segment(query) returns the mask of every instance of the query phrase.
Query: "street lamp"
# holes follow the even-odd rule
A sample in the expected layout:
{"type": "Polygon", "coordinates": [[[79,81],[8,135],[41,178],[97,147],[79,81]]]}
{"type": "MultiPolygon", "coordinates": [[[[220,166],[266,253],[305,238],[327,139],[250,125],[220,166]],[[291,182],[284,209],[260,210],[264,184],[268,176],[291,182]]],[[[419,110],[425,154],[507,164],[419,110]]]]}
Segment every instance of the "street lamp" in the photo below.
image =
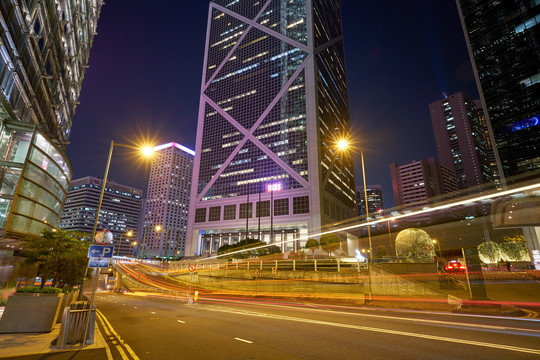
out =
{"type": "Polygon", "coordinates": [[[132,248],[135,246],[137,246],[137,242],[135,241],[134,241],[130,243],[130,255],[133,256],[133,252],[132,248]]]}
{"type": "Polygon", "coordinates": [[[441,253],[440,242],[439,242],[435,239],[432,240],[433,244],[437,244],[439,251],[439,257],[440,259],[442,255],[441,253]]]}
{"type": "MultiPolygon", "coordinates": [[[[119,242],[118,243],[117,256],[121,255],[120,254],[120,250],[122,245],[122,237],[124,236],[123,232],[120,236],[119,242]]],[[[129,238],[130,237],[134,234],[133,233],[132,231],[128,231],[125,235],[129,238]]]]}
{"type": "MultiPolygon", "coordinates": [[[[143,239],[140,256],[139,266],[138,281],[140,281],[141,269],[141,265],[143,258],[145,243],[146,235],[148,228],[149,227],[146,227],[144,232],[143,239]]],[[[159,232],[160,230],[161,232],[161,227],[160,225],[156,225],[154,229],[159,232]]]]}
{"type": "MultiPolygon", "coordinates": [[[[114,148],[114,145],[140,151],[144,154],[148,153],[143,149],[147,149],[147,147],[143,147],[143,148],[131,145],[121,144],[111,141],[110,149],[109,152],[104,176],[103,181],[101,185],[101,189],[98,206],[96,214],[92,234],[92,238],[91,240],[94,244],[101,208],[102,204],[105,190],[108,178],[108,175],[114,148]]],[[[85,272],[81,286],[78,298],[80,300],[82,300],[83,291],[84,287],[84,278],[86,278],[88,270],[89,260],[88,260],[85,272]]],[[[99,277],[99,269],[98,267],[96,278],[99,277]]]]}
{"type": "MultiPolygon", "coordinates": [[[[364,196],[366,215],[366,219],[368,235],[369,245],[369,252],[372,253],[372,244],[370,228],[369,215],[369,210],[367,192],[366,178],[364,158],[364,153],[363,149],[360,149],[362,169],[364,190],[364,196]]],[[[341,138],[336,143],[338,151],[344,153],[351,151],[351,146],[349,142],[346,138],[341,138]]],[[[326,176],[328,179],[331,169],[337,158],[337,156],[334,156],[334,159],[331,164],[326,176]]],[[[373,263],[372,262],[371,255],[369,262],[373,263]]]]}

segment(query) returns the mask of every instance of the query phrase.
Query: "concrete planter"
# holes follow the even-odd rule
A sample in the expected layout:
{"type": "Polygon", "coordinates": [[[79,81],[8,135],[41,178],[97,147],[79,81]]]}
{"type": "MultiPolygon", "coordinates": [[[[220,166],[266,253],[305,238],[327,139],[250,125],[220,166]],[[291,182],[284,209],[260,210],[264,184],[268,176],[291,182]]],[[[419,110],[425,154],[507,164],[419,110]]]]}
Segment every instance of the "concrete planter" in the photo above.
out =
{"type": "Polygon", "coordinates": [[[9,297],[2,317],[0,320],[0,333],[21,333],[50,332],[54,328],[64,294],[45,294],[23,293],[16,293],[9,297]]]}
{"type": "Polygon", "coordinates": [[[66,293],[62,294],[64,295],[62,299],[60,309],[57,316],[56,323],[60,323],[62,320],[63,309],[66,307],[70,306],[73,302],[77,300],[78,294],[77,292],[73,292],[71,293],[66,293]]]}

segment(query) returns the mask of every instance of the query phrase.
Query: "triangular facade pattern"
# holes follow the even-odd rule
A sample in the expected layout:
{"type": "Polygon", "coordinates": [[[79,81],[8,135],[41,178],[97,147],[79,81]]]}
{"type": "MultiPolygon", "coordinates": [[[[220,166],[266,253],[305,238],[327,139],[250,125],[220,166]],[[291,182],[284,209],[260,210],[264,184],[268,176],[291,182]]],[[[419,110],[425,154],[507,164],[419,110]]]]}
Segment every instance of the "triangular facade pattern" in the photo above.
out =
{"type": "MultiPolygon", "coordinates": [[[[306,136],[305,74],[298,69],[306,60],[308,53],[275,36],[273,31],[262,31],[234,18],[233,14],[213,9],[207,62],[215,71],[207,74],[203,93],[211,104],[205,106],[201,157],[197,196],[202,201],[245,195],[249,190],[245,178],[258,174],[254,182],[262,184],[273,180],[264,173],[272,170],[274,179],[280,179],[284,190],[302,187],[293,175],[308,179],[307,162],[306,136]],[[255,132],[254,136],[260,141],[259,145],[267,148],[257,149],[257,143],[250,141],[240,148],[247,139],[244,132],[255,132]],[[215,43],[222,47],[229,46],[227,51],[211,50],[215,43]],[[276,162],[276,157],[284,162],[286,169],[276,162]],[[249,166],[257,163],[257,169],[250,172],[249,166]],[[271,151],[275,158],[267,154],[271,151]]],[[[262,14],[272,10],[269,5],[262,14]]],[[[217,4],[226,7],[225,1],[217,4]]],[[[279,13],[279,8],[269,13],[279,13]]],[[[305,11],[305,3],[301,8],[305,11]]]]}
{"type": "MultiPolygon", "coordinates": [[[[210,5],[206,66],[202,89],[193,184],[188,236],[192,236],[190,254],[213,253],[218,247],[257,233],[258,238],[271,243],[320,230],[323,225],[354,216],[356,212],[354,175],[352,157],[341,157],[332,150],[338,135],[349,133],[349,119],[339,0],[213,0],[210,5]],[[243,215],[260,197],[262,215],[257,226],[243,215]]],[[[282,244],[282,251],[295,250],[303,244],[282,244]]]]}
{"type": "Polygon", "coordinates": [[[267,27],[272,30],[284,35],[298,42],[307,45],[307,39],[306,2],[304,1],[292,1],[272,0],[259,19],[258,23],[267,27]]]}

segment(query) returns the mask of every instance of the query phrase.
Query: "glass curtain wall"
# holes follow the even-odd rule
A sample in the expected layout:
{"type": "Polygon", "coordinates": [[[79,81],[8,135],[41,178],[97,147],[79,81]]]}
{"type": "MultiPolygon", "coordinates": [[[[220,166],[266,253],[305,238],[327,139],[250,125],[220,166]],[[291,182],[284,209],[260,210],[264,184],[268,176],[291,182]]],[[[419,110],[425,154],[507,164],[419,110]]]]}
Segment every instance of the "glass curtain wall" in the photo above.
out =
{"type": "Polygon", "coordinates": [[[35,126],[6,121],[1,124],[0,137],[0,153],[3,154],[0,169],[0,228],[5,228],[6,233],[25,235],[38,235],[44,228],[53,229],[60,224],[60,217],[71,177],[71,170],[64,153],[58,150],[35,126]]]}

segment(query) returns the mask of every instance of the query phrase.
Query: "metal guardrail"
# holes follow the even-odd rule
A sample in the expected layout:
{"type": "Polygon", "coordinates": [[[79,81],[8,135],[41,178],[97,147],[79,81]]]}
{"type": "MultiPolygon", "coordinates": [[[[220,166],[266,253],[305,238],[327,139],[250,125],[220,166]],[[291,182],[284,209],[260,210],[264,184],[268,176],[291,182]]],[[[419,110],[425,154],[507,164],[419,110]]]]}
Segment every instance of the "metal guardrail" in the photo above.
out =
{"type": "Polygon", "coordinates": [[[273,260],[263,259],[247,259],[224,261],[216,261],[206,260],[177,262],[169,267],[169,273],[181,273],[188,272],[190,264],[195,266],[195,271],[206,270],[227,270],[231,269],[244,270],[257,269],[261,270],[284,271],[290,270],[295,271],[315,271],[338,272],[348,269],[355,271],[367,270],[368,264],[357,261],[346,261],[339,258],[335,259],[279,259],[273,260]]]}
{"type": "MultiPolygon", "coordinates": [[[[65,349],[68,344],[82,343],[89,314],[89,301],[76,301],[68,307],[64,308],[59,336],[57,343],[60,349],[65,349]]],[[[85,344],[94,344],[95,317],[96,315],[96,308],[95,304],[92,308],[90,326],[85,344]]]]}

